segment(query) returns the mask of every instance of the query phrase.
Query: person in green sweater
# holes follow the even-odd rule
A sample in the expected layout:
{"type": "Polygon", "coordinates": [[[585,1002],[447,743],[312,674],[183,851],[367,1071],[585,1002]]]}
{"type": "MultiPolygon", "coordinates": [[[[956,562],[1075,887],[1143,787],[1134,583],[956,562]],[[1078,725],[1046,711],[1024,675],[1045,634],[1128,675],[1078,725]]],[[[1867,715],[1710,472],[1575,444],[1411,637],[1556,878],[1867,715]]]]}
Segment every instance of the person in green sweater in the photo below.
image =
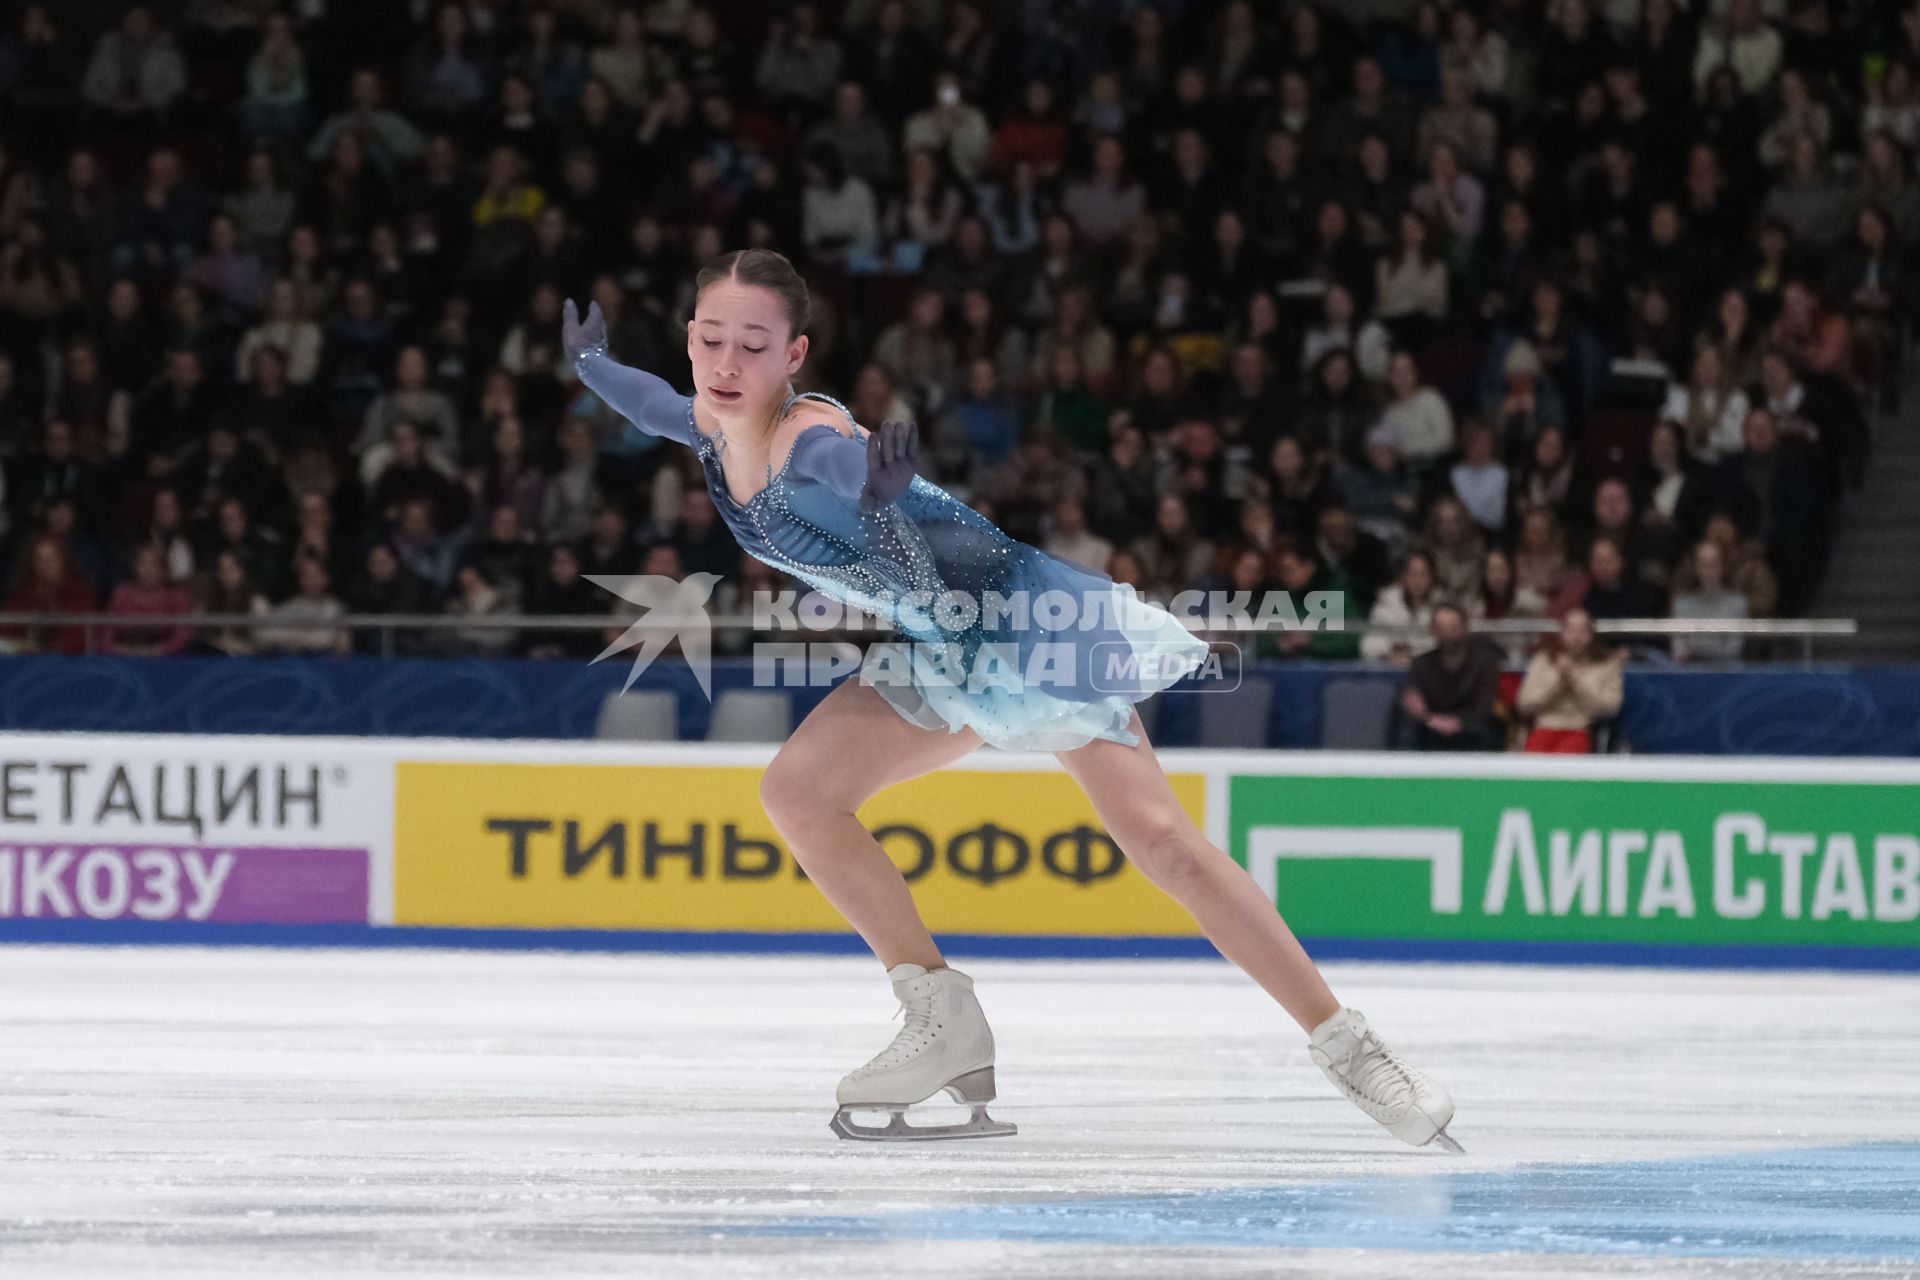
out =
{"type": "Polygon", "coordinates": [[[1047,385],[1035,411],[1036,420],[1050,421],[1065,440],[1082,456],[1098,456],[1105,453],[1108,443],[1107,420],[1109,407],[1087,385],[1080,353],[1071,346],[1061,345],[1054,348],[1049,363],[1047,385]]]}
{"type": "Polygon", "coordinates": [[[1262,632],[1263,653],[1286,658],[1318,660],[1354,660],[1359,654],[1359,631],[1343,629],[1364,623],[1354,584],[1346,569],[1324,567],[1311,547],[1287,541],[1276,550],[1274,559],[1281,588],[1291,596],[1295,615],[1301,620],[1302,628],[1262,632]],[[1324,624],[1309,612],[1309,597],[1320,592],[1327,598],[1324,624]]]}

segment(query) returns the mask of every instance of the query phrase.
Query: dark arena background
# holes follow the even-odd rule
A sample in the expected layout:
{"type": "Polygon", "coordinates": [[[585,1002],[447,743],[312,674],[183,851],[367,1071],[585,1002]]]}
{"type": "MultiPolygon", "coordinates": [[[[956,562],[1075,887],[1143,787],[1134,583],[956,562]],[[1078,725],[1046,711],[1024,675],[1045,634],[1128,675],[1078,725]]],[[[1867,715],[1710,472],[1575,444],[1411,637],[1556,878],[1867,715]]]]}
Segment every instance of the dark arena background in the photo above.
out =
{"type": "Polygon", "coordinates": [[[0,1273],[12,1280],[116,1275],[769,1276],[1914,1277],[1920,1266],[1920,375],[1914,328],[1920,224],[1920,5],[1848,0],[635,0],[0,0],[0,1273]],[[749,247],[786,255],[812,298],[798,388],[842,399],[861,427],[917,423],[917,474],[1012,536],[1172,611],[1197,595],[1257,606],[1187,618],[1208,662],[1136,708],[1179,810],[1273,902],[1332,984],[1452,1094],[1462,1155],[1397,1142],[1325,1082],[1299,1029],[1145,873],[1054,754],[990,746],[873,795],[857,812],[996,1021],[1000,1142],[841,1142],[826,1126],[836,1081],[891,1034],[883,972],[767,815],[769,762],[889,630],[742,550],[693,449],[635,428],[581,381],[562,307],[598,303],[613,359],[697,394],[687,339],[703,263],[749,247]],[[638,582],[693,589],[695,627],[665,629],[638,582]]]}

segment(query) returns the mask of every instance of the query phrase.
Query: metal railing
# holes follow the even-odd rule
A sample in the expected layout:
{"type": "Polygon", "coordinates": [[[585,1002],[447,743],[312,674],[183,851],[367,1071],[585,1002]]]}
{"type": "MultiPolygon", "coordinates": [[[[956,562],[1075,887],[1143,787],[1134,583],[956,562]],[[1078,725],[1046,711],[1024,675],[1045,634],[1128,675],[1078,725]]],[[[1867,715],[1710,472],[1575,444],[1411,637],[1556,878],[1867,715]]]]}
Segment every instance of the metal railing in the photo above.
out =
{"type": "MultiPolygon", "coordinates": [[[[684,628],[684,621],[652,622],[643,617],[614,614],[550,616],[515,614],[344,614],[334,618],[278,617],[272,614],[191,612],[170,614],[118,614],[98,611],[73,613],[0,611],[0,652],[5,652],[8,631],[26,628],[81,628],[87,653],[99,652],[100,632],[114,630],[148,633],[175,628],[253,633],[374,632],[380,636],[379,651],[385,658],[397,655],[397,632],[469,632],[506,630],[536,634],[623,631],[633,627],[684,628]]],[[[1802,665],[1812,665],[1816,640],[1855,637],[1861,632],[1855,619],[1693,619],[1647,618],[1596,621],[1597,633],[1621,637],[1688,637],[1798,641],[1802,665]]],[[[1471,625],[1476,634],[1532,636],[1557,632],[1560,624],[1550,619],[1478,620],[1471,625]]],[[[1190,622],[1189,629],[1206,636],[1299,628],[1271,619],[1236,623],[1190,622]]],[[[1431,638],[1426,626],[1364,626],[1333,628],[1345,634],[1376,635],[1419,643],[1431,638]]],[[[735,613],[708,616],[715,633],[749,633],[771,629],[767,618],[735,613]]],[[[854,620],[810,632],[816,638],[857,633],[884,634],[892,629],[883,621],[862,622],[856,614],[854,620]]],[[[795,634],[809,634],[803,626],[795,634]]]]}

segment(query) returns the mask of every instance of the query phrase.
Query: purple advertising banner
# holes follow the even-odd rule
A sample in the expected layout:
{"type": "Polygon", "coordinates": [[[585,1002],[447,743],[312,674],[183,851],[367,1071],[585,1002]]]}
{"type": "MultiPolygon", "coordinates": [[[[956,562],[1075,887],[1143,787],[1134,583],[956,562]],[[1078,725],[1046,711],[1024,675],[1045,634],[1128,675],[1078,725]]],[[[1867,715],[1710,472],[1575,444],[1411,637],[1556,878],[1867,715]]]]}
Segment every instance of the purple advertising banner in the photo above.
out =
{"type": "Polygon", "coordinates": [[[45,844],[0,846],[0,918],[174,920],[235,923],[368,923],[370,859],[367,849],[319,848],[218,847],[50,842],[45,844]]]}

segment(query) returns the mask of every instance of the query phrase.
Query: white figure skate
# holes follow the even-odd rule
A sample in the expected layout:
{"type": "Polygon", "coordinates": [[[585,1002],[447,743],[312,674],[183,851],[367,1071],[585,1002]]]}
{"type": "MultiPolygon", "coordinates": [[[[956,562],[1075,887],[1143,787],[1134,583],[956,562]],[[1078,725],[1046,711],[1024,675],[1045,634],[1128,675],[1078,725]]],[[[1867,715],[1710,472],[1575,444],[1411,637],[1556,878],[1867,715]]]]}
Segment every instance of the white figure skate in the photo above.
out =
{"type": "Polygon", "coordinates": [[[885,1051],[841,1080],[836,1094],[839,1108],[829,1125],[841,1138],[886,1141],[944,1139],[1013,1135],[1017,1127],[988,1118],[984,1105],[995,1098],[993,1038],[967,976],[949,968],[929,970],[913,964],[900,964],[887,971],[905,1015],[905,1024],[885,1051]],[[904,1120],[907,1108],[942,1091],[972,1108],[971,1119],[957,1124],[914,1126],[904,1120]],[[883,1126],[860,1125],[851,1118],[854,1111],[889,1111],[889,1122],[883,1126]]]}
{"type": "Polygon", "coordinates": [[[1361,1012],[1345,1007],[1311,1032],[1310,1055],[1326,1076],[1366,1113],[1387,1128],[1393,1136],[1413,1146],[1433,1144],[1462,1155],[1465,1150],[1444,1131],[1454,1115],[1454,1104],[1446,1091],[1385,1046],[1361,1012]]]}

